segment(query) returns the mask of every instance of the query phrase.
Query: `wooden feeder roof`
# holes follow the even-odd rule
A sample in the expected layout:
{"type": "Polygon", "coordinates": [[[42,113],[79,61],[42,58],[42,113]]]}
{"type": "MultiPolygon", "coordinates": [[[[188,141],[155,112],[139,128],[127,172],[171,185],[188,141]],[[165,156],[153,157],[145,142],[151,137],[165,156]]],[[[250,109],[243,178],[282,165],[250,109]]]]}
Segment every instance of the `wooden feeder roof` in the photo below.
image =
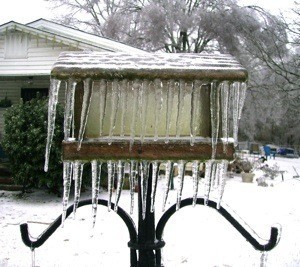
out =
{"type": "Polygon", "coordinates": [[[91,78],[95,80],[100,79],[127,79],[131,80],[136,79],[146,79],[150,80],[159,79],[207,80],[210,81],[214,80],[225,81],[243,81],[247,80],[247,72],[231,55],[213,54],[171,54],[163,53],[127,54],[119,52],[114,53],[110,52],[62,52],[54,65],[51,72],[51,76],[58,79],[66,79],[71,78],[80,79],[91,78]]]}

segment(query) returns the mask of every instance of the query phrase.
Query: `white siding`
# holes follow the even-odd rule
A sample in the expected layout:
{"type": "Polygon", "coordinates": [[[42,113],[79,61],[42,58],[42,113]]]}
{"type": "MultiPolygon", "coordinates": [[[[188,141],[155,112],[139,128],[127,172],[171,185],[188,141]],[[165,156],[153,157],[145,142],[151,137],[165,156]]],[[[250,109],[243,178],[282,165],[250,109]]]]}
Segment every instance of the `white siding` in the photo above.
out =
{"type": "Polygon", "coordinates": [[[7,34],[5,37],[4,56],[6,58],[11,58],[9,59],[16,58],[27,58],[28,48],[28,36],[27,34],[17,33],[19,32],[15,33],[7,34]]]}
{"type": "Polygon", "coordinates": [[[28,43],[27,58],[17,58],[11,59],[5,58],[5,35],[0,35],[0,76],[23,75],[49,75],[53,64],[56,60],[59,54],[63,51],[73,51],[78,49],[71,47],[65,45],[48,39],[31,35],[28,35],[28,43]]]}

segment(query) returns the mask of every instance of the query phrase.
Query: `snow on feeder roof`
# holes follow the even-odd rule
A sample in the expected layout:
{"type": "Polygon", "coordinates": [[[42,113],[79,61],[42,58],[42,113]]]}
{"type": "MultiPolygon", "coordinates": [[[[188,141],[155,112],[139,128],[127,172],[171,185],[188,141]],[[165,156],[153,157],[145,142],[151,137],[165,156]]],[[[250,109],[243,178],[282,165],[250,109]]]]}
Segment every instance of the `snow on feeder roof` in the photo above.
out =
{"type": "Polygon", "coordinates": [[[73,78],[112,79],[146,79],[150,80],[159,79],[163,79],[206,80],[212,80],[245,81],[247,78],[247,72],[232,56],[219,54],[170,54],[166,53],[150,54],[148,53],[135,55],[122,53],[84,52],[64,52],[59,57],[52,69],[51,76],[60,79],[73,78]]]}
{"type": "MultiPolygon", "coordinates": [[[[215,190],[219,192],[218,198],[220,202],[225,183],[225,175],[227,168],[227,159],[233,159],[234,143],[237,139],[238,125],[245,97],[247,72],[238,62],[228,55],[204,54],[149,54],[135,55],[120,53],[98,52],[68,52],[60,55],[51,72],[51,78],[45,170],[48,169],[49,156],[53,134],[58,93],[62,81],[66,82],[66,95],[63,150],[64,168],[64,211],[67,207],[71,176],[75,181],[75,209],[79,199],[83,163],[90,162],[92,166],[93,193],[97,191],[102,163],[106,164],[108,173],[109,209],[111,205],[113,179],[116,173],[117,183],[115,210],[117,209],[123,183],[125,166],[129,164],[130,174],[130,188],[132,195],[132,212],[134,183],[136,175],[141,177],[143,186],[142,191],[143,205],[146,205],[148,173],[151,165],[153,172],[153,186],[156,187],[159,166],[164,165],[167,184],[163,203],[166,204],[169,184],[174,174],[173,167],[177,166],[180,182],[177,203],[179,209],[186,163],[190,162],[194,181],[193,198],[196,202],[198,192],[199,170],[202,161],[206,160],[205,176],[207,180],[204,199],[209,199],[209,192],[215,190]]],[[[155,189],[152,189],[152,200],[154,204],[155,189]]],[[[92,196],[95,202],[96,196],[92,196]]]]}

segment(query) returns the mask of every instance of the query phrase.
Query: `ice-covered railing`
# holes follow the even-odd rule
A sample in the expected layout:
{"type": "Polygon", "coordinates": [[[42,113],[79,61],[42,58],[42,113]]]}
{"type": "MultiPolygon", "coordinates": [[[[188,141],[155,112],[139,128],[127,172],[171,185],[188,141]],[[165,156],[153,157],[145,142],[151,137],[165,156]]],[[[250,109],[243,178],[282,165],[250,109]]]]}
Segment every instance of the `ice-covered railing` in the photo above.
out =
{"type": "Polygon", "coordinates": [[[72,177],[75,181],[75,208],[79,200],[83,165],[89,162],[92,169],[93,213],[96,217],[97,202],[101,173],[101,168],[104,164],[107,170],[109,199],[107,207],[110,211],[112,198],[112,188],[116,178],[117,184],[114,209],[117,209],[125,177],[125,169],[129,176],[131,197],[131,212],[133,208],[133,194],[137,178],[141,177],[142,201],[146,201],[149,166],[153,168],[151,199],[151,211],[154,208],[159,167],[164,166],[166,189],[163,199],[163,210],[167,200],[170,182],[175,173],[178,173],[179,181],[177,203],[179,209],[186,166],[191,166],[193,181],[193,197],[196,202],[201,169],[205,160],[205,169],[204,198],[208,200],[210,192],[214,190],[219,192],[219,204],[224,190],[227,159],[231,159],[234,151],[233,147],[238,135],[238,122],[240,118],[246,91],[247,71],[229,55],[209,54],[155,54],[131,55],[122,53],[72,52],[62,53],[52,68],[49,107],[48,130],[45,167],[47,171],[55,122],[56,106],[61,82],[66,83],[63,155],[64,161],[64,211],[67,207],[72,177]],[[174,172],[174,167],[179,171],[174,172]]]}

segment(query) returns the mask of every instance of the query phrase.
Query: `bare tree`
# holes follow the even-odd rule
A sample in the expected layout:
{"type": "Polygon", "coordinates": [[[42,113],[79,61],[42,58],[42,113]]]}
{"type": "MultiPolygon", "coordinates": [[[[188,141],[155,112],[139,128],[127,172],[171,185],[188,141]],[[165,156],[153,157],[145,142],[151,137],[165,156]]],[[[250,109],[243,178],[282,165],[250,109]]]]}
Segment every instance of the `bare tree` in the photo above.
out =
{"type": "Polygon", "coordinates": [[[163,51],[171,53],[199,53],[212,50],[231,54],[238,58],[247,69],[249,73],[249,92],[242,120],[247,121],[247,124],[242,122],[242,132],[248,138],[275,141],[274,135],[281,140],[290,139],[296,140],[300,144],[299,132],[295,125],[300,125],[299,116],[296,118],[292,116],[300,112],[299,49],[300,38],[299,1],[296,1],[293,9],[295,21],[289,23],[282,17],[273,15],[258,6],[240,6],[236,0],[48,0],[58,8],[64,6],[68,10],[60,21],[74,27],[80,27],[99,35],[111,38],[150,51],[163,51]],[[288,125],[294,125],[283,133],[279,129],[288,125]],[[297,137],[288,138],[288,135],[297,137]]]}

